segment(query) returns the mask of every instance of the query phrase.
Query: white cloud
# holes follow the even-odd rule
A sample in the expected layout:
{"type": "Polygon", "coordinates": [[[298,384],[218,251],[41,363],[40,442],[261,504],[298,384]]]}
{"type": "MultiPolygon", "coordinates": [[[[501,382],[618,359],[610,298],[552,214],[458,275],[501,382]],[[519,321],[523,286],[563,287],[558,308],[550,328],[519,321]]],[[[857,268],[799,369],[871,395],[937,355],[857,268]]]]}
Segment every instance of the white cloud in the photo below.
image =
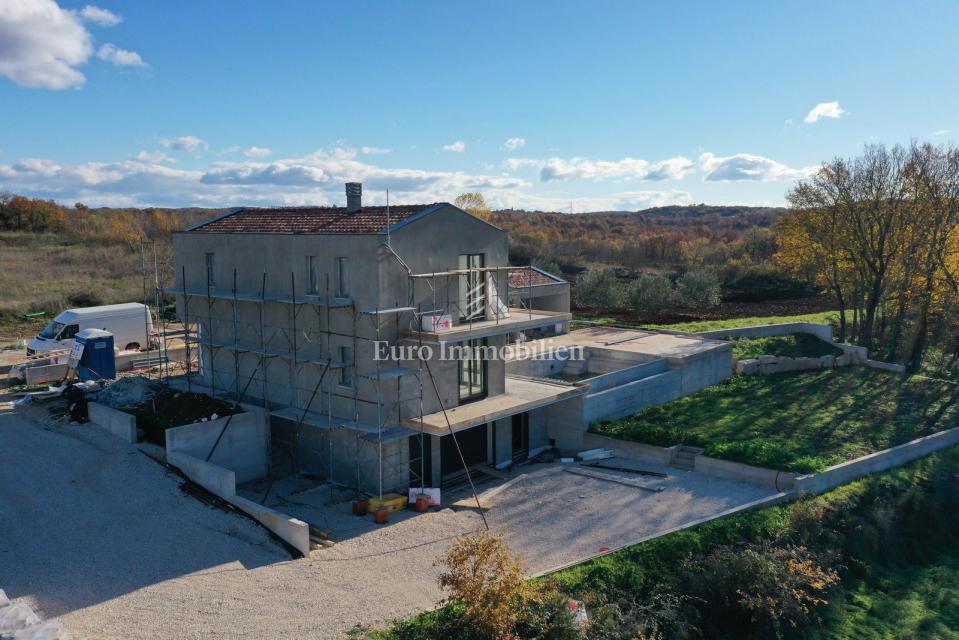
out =
{"type": "Polygon", "coordinates": [[[76,68],[88,61],[92,53],[92,39],[76,13],[62,9],[54,0],[0,0],[0,74],[25,87],[37,87],[58,90],[83,86],[86,77],[76,68]]]}
{"type": "Polygon", "coordinates": [[[946,129],[941,129],[933,132],[934,137],[935,136],[941,136],[946,135],[951,132],[950,131],[946,129]]]}
{"type": "Polygon", "coordinates": [[[500,148],[507,151],[512,151],[523,148],[526,144],[526,140],[521,137],[509,137],[500,148]]]}
{"type": "Polygon", "coordinates": [[[160,151],[154,151],[140,150],[132,159],[137,161],[156,164],[167,161],[171,162],[175,161],[160,151]]]}
{"type": "Polygon", "coordinates": [[[445,151],[460,153],[464,152],[466,149],[466,144],[463,140],[459,140],[449,144],[443,145],[442,149],[445,151]]]}
{"type": "Polygon", "coordinates": [[[263,147],[259,147],[254,145],[249,148],[243,152],[243,155],[250,158],[263,158],[270,155],[272,153],[271,149],[263,147]]]}
{"type": "Polygon", "coordinates": [[[134,66],[143,67],[148,66],[138,53],[119,48],[109,42],[101,46],[97,53],[97,57],[102,60],[109,62],[117,66],[134,66]]]}
{"type": "Polygon", "coordinates": [[[300,157],[266,161],[217,162],[196,170],[177,169],[160,163],[172,161],[146,151],[129,160],[110,163],[94,162],[72,165],[45,159],[25,159],[9,164],[0,164],[0,182],[10,191],[67,202],[81,201],[90,205],[225,206],[241,204],[328,204],[343,202],[343,183],[356,180],[364,183],[364,200],[372,204],[383,203],[388,188],[393,202],[425,203],[452,200],[462,192],[480,190],[492,196],[507,190],[521,190],[530,186],[528,182],[514,177],[402,168],[386,168],[358,160],[359,151],[336,147],[300,157]]]}
{"type": "Polygon", "coordinates": [[[812,108],[804,119],[805,123],[814,123],[823,118],[831,118],[836,119],[846,113],[841,107],[838,101],[819,103],[812,108]]]}
{"type": "Polygon", "coordinates": [[[193,135],[186,135],[163,139],[159,142],[163,147],[181,151],[193,152],[200,149],[206,150],[210,147],[207,142],[193,135]]]}
{"type": "Polygon", "coordinates": [[[86,5],[80,10],[79,15],[83,20],[105,27],[111,27],[116,25],[123,21],[121,17],[108,10],[92,5],[86,5]]]}
{"type": "Polygon", "coordinates": [[[699,159],[700,166],[705,173],[703,180],[713,182],[754,181],[789,181],[803,178],[812,174],[818,167],[810,167],[794,169],[768,158],[751,154],[741,153],[726,157],[720,157],[708,152],[701,155],[699,159]]]}
{"type": "Polygon", "coordinates": [[[239,152],[241,150],[241,146],[237,145],[232,145],[222,149],[220,153],[223,154],[231,154],[239,152]]]}
{"type": "Polygon", "coordinates": [[[592,211],[636,210],[659,206],[693,204],[691,193],[680,190],[648,190],[617,192],[609,196],[587,197],[569,197],[562,195],[541,195],[515,190],[503,190],[487,195],[487,202],[494,208],[507,208],[533,210],[569,212],[571,204],[575,213],[592,211]]]}
{"type": "Polygon", "coordinates": [[[629,158],[614,161],[594,160],[583,157],[564,158],[554,157],[543,160],[520,158],[506,160],[506,165],[513,170],[523,167],[534,167],[540,169],[540,180],[544,182],[553,181],[584,180],[601,181],[617,179],[628,180],[680,180],[693,171],[695,164],[687,158],[680,156],[653,163],[641,159],[629,158]]]}

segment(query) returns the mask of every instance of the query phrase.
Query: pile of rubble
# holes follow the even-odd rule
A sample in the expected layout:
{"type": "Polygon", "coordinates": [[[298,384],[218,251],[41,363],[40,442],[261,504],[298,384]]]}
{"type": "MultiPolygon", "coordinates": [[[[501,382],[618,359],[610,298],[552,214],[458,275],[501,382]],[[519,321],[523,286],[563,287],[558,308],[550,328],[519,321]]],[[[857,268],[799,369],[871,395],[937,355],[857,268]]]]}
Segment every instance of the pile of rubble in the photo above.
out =
{"type": "Polygon", "coordinates": [[[0,588],[0,640],[70,640],[71,637],[59,621],[53,620],[43,622],[27,604],[11,604],[4,591],[0,588]]]}

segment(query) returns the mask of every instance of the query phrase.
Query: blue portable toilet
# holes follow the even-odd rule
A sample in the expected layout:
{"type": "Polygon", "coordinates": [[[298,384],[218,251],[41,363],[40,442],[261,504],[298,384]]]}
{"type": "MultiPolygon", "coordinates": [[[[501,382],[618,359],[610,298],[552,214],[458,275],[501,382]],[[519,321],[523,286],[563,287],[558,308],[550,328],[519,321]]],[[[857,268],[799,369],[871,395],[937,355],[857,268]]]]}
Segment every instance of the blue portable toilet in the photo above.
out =
{"type": "Polygon", "coordinates": [[[76,333],[74,354],[79,351],[76,367],[77,376],[82,380],[115,379],[116,371],[114,347],[114,338],[111,333],[100,329],[86,329],[76,333]]]}

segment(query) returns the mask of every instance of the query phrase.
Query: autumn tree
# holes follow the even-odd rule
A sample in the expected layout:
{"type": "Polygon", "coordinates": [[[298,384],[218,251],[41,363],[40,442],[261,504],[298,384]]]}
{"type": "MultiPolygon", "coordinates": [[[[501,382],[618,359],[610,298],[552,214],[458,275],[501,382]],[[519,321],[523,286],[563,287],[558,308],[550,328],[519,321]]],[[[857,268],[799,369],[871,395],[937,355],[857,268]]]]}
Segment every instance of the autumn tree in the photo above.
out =
{"type": "Polygon", "coordinates": [[[491,211],[482,193],[478,192],[468,192],[458,196],[454,201],[454,205],[481,219],[488,220],[491,216],[491,211]]]}

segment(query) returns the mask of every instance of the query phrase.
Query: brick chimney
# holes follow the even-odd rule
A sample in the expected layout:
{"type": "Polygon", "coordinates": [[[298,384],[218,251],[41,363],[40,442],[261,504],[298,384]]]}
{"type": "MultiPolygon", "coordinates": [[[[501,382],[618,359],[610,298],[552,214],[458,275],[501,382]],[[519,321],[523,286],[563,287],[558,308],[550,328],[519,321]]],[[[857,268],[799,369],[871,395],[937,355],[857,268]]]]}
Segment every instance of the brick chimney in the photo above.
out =
{"type": "Polygon", "coordinates": [[[348,213],[354,213],[360,211],[362,207],[362,184],[357,182],[350,182],[345,184],[345,186],[347,201],[346,208],[348,213]]]}

